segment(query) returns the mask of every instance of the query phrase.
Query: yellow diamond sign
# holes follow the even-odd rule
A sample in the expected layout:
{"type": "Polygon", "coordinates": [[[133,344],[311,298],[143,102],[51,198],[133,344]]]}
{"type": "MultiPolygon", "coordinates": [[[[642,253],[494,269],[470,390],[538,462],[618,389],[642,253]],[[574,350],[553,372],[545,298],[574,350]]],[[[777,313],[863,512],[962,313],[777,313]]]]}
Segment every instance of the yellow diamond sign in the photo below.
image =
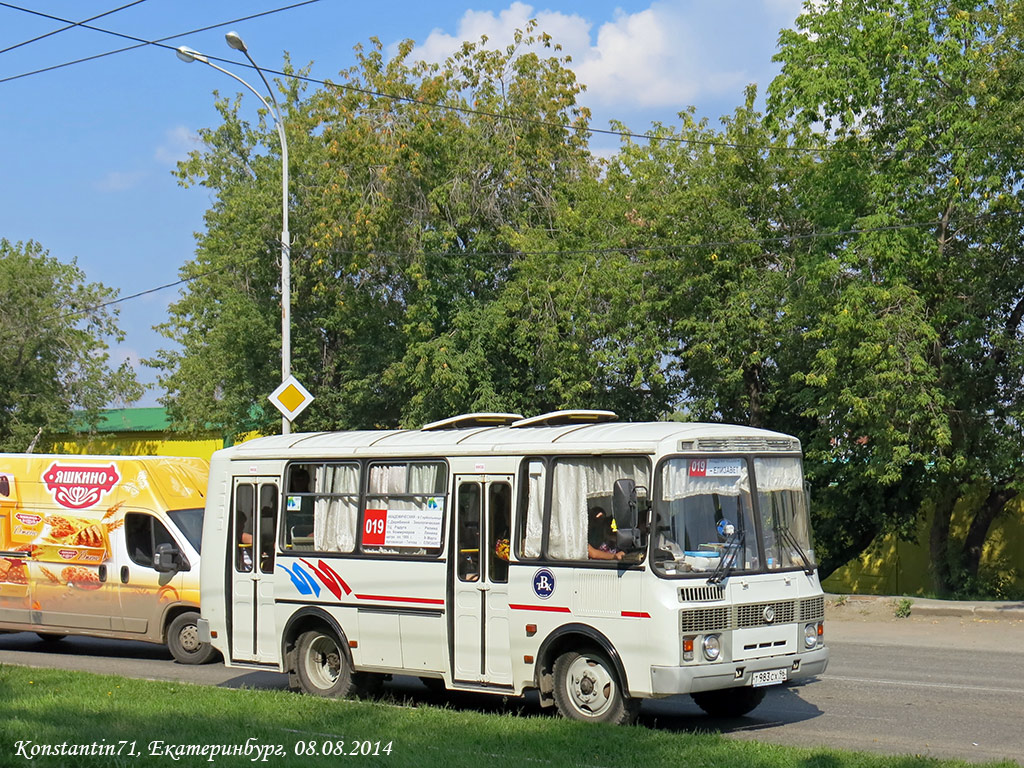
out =
{"type": "Polygon", "coordinates": [[[268,398],[273,405],[290,421],[294,420],[313,400],[314,398],[294,376],[289,376],[268,398]]]}

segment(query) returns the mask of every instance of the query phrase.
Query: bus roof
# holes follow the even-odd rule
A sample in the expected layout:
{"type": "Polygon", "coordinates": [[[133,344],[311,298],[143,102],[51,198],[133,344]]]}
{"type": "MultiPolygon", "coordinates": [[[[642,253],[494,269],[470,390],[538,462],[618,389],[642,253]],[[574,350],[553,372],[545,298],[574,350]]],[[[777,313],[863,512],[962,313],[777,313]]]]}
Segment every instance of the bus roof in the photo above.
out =
{"type": "Polygon", "coordinates": [[[250,459],[305,458],[343,456],[438,456],[442,455],[547,454],[552,452],[580,454],[621,453],[649,454],[682,451],[721,452],[800,451],[798,439],[778,432],[737,425],[679,422],[605,423],[578,423],[553,426],[469,426],[460,428],[419,430],[372,430],[337,432],[299,433],[259,438],[216,452],[220,458],[250,459]]]}

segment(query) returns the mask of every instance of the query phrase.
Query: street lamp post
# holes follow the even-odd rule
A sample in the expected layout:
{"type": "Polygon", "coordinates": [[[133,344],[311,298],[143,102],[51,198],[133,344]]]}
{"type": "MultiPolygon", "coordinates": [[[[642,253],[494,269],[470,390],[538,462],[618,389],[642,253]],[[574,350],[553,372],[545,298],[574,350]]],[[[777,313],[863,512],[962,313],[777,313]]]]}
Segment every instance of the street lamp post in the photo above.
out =
{"type": "MultiPolygon", "coordinates": [[[[288,189],[288,150],[282,114],[274,93],[262,71],[249,54],[246,45],[238,34],[232,31],[225,35],[226,43],[233,49],[242,52],[261,77],[269,95],[273,106],[251,85],[240,77],[210,61],[207,57],[185,46],[178,47],[176,54],[183,62],[199,61],[225,74],[239,82],[257,97],[274,119],[282,148],[282,227],[280,243],[281,263],[282,329],[282,348],[281,371],[282,382],[287,381],[291,374],[290,249],[288,189]]],[[[287,416],[282,416],[282,434],[286,435],[291,432],[291,422],[287,416]]]]}

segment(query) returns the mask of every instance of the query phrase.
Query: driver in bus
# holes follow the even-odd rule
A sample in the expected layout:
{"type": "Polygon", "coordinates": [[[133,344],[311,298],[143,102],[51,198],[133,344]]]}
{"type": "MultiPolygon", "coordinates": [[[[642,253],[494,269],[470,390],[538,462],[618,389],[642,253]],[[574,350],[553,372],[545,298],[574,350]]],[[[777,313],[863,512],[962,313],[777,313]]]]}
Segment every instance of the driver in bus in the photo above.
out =
{"type": "Polygon", "coordinates": [[[589,510],[588,547],[588,555],[590,559],[613,560],[622,560],[625,554],[611,545],[612,537],[612,530],[610,518],[602,507],[596,506],[589,510]]]}

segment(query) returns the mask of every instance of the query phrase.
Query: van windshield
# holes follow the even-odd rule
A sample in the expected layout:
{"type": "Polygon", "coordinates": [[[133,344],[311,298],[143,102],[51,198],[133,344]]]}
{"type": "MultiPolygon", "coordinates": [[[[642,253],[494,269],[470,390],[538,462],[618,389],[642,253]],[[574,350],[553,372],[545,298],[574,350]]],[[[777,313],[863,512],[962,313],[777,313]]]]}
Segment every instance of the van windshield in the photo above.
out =
{"type": "Polygon", "coordinates": [[[201,553],[202,528],[204,512],[204,508],[190,508],[192,509],[169,510],[168,515],[172,521],[183,534],[197,553],[201,553]]]}

